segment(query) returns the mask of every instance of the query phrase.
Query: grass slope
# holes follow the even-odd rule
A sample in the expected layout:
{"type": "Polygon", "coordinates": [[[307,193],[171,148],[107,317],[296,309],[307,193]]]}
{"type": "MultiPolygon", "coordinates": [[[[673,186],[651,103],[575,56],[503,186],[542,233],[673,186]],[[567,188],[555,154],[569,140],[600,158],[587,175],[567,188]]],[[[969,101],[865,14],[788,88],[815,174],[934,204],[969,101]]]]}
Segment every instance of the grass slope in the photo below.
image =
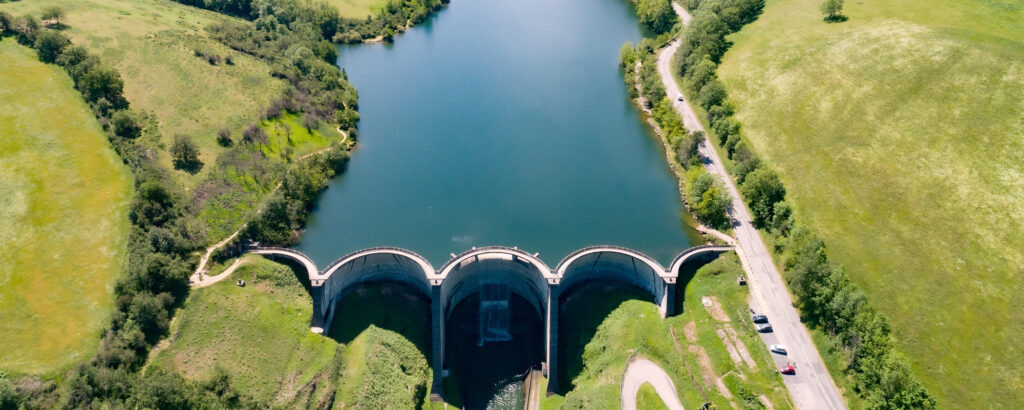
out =
{"type": "MultiPolygon", "coordinates": [[[[124,78],[124,94],[136,111],[155,113],[163,145],[168,148],[176,134],[192,135],[201,149],[200,159],[207,165],[197,175],[176,172],[189,186],[198,183],[214,163],[215,158],[223,149],[216,144],[216,131],[226,126],[238,134],[245,124],[254,120],[271,101],[281,95],[286,85],[282,80],[272,78],[268,65],[247,55],[233,51],[207,36],[203,28],[211,23],[233,19],[216,13],[185,6],[166,0],[40,0],[0,4],[0,10],[16,15],[32,14],[38,17],[43,9],[58,4],[66,11],[62,23],[69,27],[64,32],[76,43],[99,55],[104,62],[113,65],[124,78]],[[231,57],[234,64],[211,65],[205,59],[195,56],[195,49],[209,50],[213,54],[231,57]]],[[[162,164],[171,169],[170,155],[163,151],[159,157],[162,164]]]]}
{"type": "Polygon", "coordinates": [[[389,403],[400,408],[410,408],[426,400],[431,374],[423,351],[429,344],[429,309],[421,309],[423,300],[405,297],[386,305],[380,301],[395,290],[390,286],[370,285],[353,292],[343,298],[339,306],[349,320],[336,320],[328,337],[313,334],[308,327],[312,314],[312,299],[292,268],[255,256],[248,256],[246,261],[230,278],[212,286],[194,291],[176,317],[171,337],[160,346],[150,365],[176,371],[187,379],[200,381],[208,379],[218,367],[227,370],[239,391],[269,405],[287,407],[323,408],[333,403],[333,407],[380,408],[389,403]],[[235,286],[237,279],[247,280],[247,287],[235,286]]]}
{"type": "Polygon", "coordinates": [[[371,16],[375,16],[379,10],[387,4],[388,0],[326,0],[328,4],[332,5],[338,8],[342,17],[357,19],[362,19],[371,16]]]}
{"type": "Polygon", "coordinates": [[[679,282],[684,287],[677,296],[677,315],[662,320],[655,305],[649,302],[642,291],[615,283],[604,285],[587,285],[574,293],[565,305],[559,322],[562,327],[559,337],[562,370],[571,383],[562,382],[564,387],[571,387],[562,404],[551,398],[545,399],[541,407],[550,408],[561,404],[563,408],[614,408],[619,406],[619,392],[623,370],[627,360],[634,352],[659,364],[672,378],[685,408],[699,408],[708,401],[720,408],[732,408],[733,404],[757,408],[761,405],[757,395],[765,395],[776,409],[791,408],[787,392],[775,370],[770,356],[747,317],[748,288],[735,285],[735,277],[743,273],[736,256],[729,253],[697,270],[687,272],[693,279],[679,282]],[[700,296],[716,296],[731,319],[731,325],[744,343],[758,367],[754,369],[732,363],[726,346],[715,333],[722,324],[712,319],[701,303],[700,296]],[[704,348],[710,360],[710,370],[714,377],[722,379],[732,398],[725,398],[703,372],[699,354],[692,349],[704,348]],[[695,322],[696,342],[690,343],[684,333],[689,322],[695,322]]]}
{"type": "Polygon", "coordinates": [[[987,1],[933,2],[921,0],[847,2],[847,23],[822,23],[817,0],[779,0],[768,2],[763,17],[731,38],[735,44],[725,57],[719,73],[730,90],[747,138],[782,175],[797,213],[827,241],[831,256],[842,264],[892,322],[902,350],[910,357],[915,371],[944,406],[1024,407],[1024,343],[1024,295],[1024,184],[1024,41],[1024,4],[1019,1],[987,1]]]}
{"type": "Polygon", "coordinates": [[[281,405],[303,405],[320,402],[330,398],[333,392],[329,387],[337,377],[336,360],[339,346],[333,340],[316,335],[309,330],[309,319],[313,312],[311,299],[290,268],[258,257],[251,256],[229,279],[212,286],[194,291],[176,317],[171,336],[150,365],[174,370],[190,380],[207,380],[218,366],[230,373],[238,390],[262,403],[281,405]],[[247,287],[239,287],[233,282],[238,279],[247,280],[247,287]]]}
{"type": "Polygon", "coordinates": [[[0,370],[17,373],[54,374],[89,356],[96,347],[96,337],[112,306],[112,280],[122,268],[128,226],[127,207],[131,192],[131,176],[108,146],[103,131],[61,67],[39,63],[33,50],[19,45],[11,38],[0,41],[0,218],[0,319],[0,370]]]}

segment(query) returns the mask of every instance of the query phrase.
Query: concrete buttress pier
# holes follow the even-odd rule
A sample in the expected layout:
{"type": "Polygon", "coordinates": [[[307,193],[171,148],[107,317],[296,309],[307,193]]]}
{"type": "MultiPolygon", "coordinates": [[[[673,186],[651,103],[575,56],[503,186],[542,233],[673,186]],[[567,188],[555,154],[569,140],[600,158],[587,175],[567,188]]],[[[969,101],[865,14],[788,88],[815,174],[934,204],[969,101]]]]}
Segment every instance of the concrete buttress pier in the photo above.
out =
{"type": "Polygon", "coordinates": [[[431,302],[433,384],[432,395],[439,395],[448,367],[445,361],[445,336],[446,322],[457,304],[488,285],[504,285],[512,293],[527,301],[544,321],[545,358],[544,373],[549,379],[548,391],[559,391],[557,372],[558,354],[559,296],[578,285],[595,281],[620,281],[644,289],[658,306],[663,317],[672,315],[676,282],[681,268],[687,261],[708,260],[733,249],[727,245],[702,245],[680,252],[667,269],[643,253],[626,248],[614,246],[592,246],[575,251],[564,258],[552,269],[537,256],[514,247],[485,247],[473,248],[453,257],[437,270],[422,256],[408,250],[390,247],[379,247],[360,250],[341,257],[320,271],[308,256],[290,248],[252,247],[249,252],[269,257],[290,259],[304,267],[311,283],[313,304],[312,331],[323,335],[328,329],[335,314],[336,303],[347,291],[363,283],[385,281],[406,284],[419,292],[431,302]]]}

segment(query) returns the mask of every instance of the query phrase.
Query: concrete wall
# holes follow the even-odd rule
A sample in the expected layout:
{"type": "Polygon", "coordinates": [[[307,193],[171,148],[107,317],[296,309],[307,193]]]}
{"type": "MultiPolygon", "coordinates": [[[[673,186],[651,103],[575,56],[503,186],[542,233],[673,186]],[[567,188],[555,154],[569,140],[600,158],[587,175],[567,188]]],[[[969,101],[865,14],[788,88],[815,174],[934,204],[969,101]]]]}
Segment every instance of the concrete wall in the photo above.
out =
{"type": "Polygon", "coordinates": [[[252,252],[278,258],[290,258],[306,267],[310,278],[315,315],[311,320],[312,331],[326,333],[334,315],[345,313],[334,311],[337,301],[349,290],[364,282],[391,281],[410,285],[431,300],[432,334],[433,392],[442,392],[442,381],[447,371],[444,361],[446,319],[457,304],[487,284],[507,285],[511,291],[529,301],[545,324],[546,356],[545,375],[549,377],[549,391],[558,391],[557,376],[559,295],[581,284],[593,281],[621,281],[645,289],[659,308],[663,316],[671,315],[676,280],[681,266],[689,261],[710,259],[733,248],[729,246],[702,246],[688,249],[675,258],[670,268],[666,269],[646,255],[626,248],[611,246],[595,246],[582,249],[567,256],[552,270],[535,255],[516,248],[498,247],[474,248],[455,256],[437,270],[424,258],[410,251],[398,248],[371,248],[351,253],[331,263],[322,271],[317,271],[311,259],[296,251],[282,248],[253,248],[252,252]]]}

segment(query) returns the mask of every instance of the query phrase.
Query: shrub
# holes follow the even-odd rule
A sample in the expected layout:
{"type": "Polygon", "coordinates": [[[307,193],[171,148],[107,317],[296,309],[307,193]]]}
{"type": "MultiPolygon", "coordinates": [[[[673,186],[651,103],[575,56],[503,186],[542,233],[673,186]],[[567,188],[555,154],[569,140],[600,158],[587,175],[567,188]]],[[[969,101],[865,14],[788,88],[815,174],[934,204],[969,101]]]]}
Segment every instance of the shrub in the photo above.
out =
{"type": "Polygon", "coordinates": [[[754,223],[759,227],[765,227],[772,217],[775,203],[783,200],[785,195],[785,188],[775,172],[763,167],[754,171],[747,175],[744,182],[740,185],[740,190],[750,206],[754,219],[754,223]]]}
{"type": "Polygon", "coordinates": [[[712,79],[703,86],[698,93],[698,99],[701,106],[706,110],[714,106],[722,104],[727,96],[727,92],[723,84],[718,79],[712,79]]]}
{"type": "Polygon", "coordinates": [[[225,127],[218,130],[217,141],[220,146],[225,147],[229,147],[234,144],[231,138],[231,130],[225,127]]]}
{"type": "Polygon", "coordinates": [[[198,147],[190,136],[180,134],[175,136],[170,151],[173,162],[176,169],[181,169],[191,173],[197,172],[202,165],[199,156],[200,152],[198,147]]]}
{"type": "Polygon", "coordinates": [[[61,54],[71,43],[69,39],[61,33],[53,30],[46,29],[39,32],[36,37],[34,45],[40,60],[47,63],[54,63],[61,54]]]}
{"type": "Polygon", "coordinates": [[[111,125],[116,136],[128,139],[133,139],[140,136],[142,130],[141,121],[136,113],[129,109],[115,111],[111,118],[111,125]]]}

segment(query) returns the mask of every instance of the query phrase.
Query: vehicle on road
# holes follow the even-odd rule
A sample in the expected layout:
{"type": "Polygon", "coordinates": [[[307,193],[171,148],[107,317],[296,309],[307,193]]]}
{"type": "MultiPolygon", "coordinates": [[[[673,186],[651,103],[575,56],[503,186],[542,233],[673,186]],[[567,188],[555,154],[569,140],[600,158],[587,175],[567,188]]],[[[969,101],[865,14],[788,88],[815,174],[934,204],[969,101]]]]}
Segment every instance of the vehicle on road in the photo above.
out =
{"type": "Polygon", "coordinates": [[[684,98],[682,94],[680,94],[679,96],[678,94],[677,100],[681,102],[684,101],[684,98]]]}
{"type": "Polygon", "coordinates": [[[773,332],[773,330],[770,324],[764,323],[766,324],[760,324],[756,326],[758,332],[763,333],[769,333],[773,332]]]}
{"type": "Polygon", "coordinates": [[[766,315],[753,315],[751,320],[755,323],[767,323],[768,319],[766,315]]]}
{"type": "Polygon", "coordinates": [[[787,353],[786,346],[782,344],[773,344],[769,346],[771,352],[776,353],[782,355],[786,355],[787,353]]]}
{"type": "Polygon", "coordinates": [[[795,374],[795,369],[792,365],[788,364],[779,369],[779,372],[783,374],[791,375],[795,374]]]}

